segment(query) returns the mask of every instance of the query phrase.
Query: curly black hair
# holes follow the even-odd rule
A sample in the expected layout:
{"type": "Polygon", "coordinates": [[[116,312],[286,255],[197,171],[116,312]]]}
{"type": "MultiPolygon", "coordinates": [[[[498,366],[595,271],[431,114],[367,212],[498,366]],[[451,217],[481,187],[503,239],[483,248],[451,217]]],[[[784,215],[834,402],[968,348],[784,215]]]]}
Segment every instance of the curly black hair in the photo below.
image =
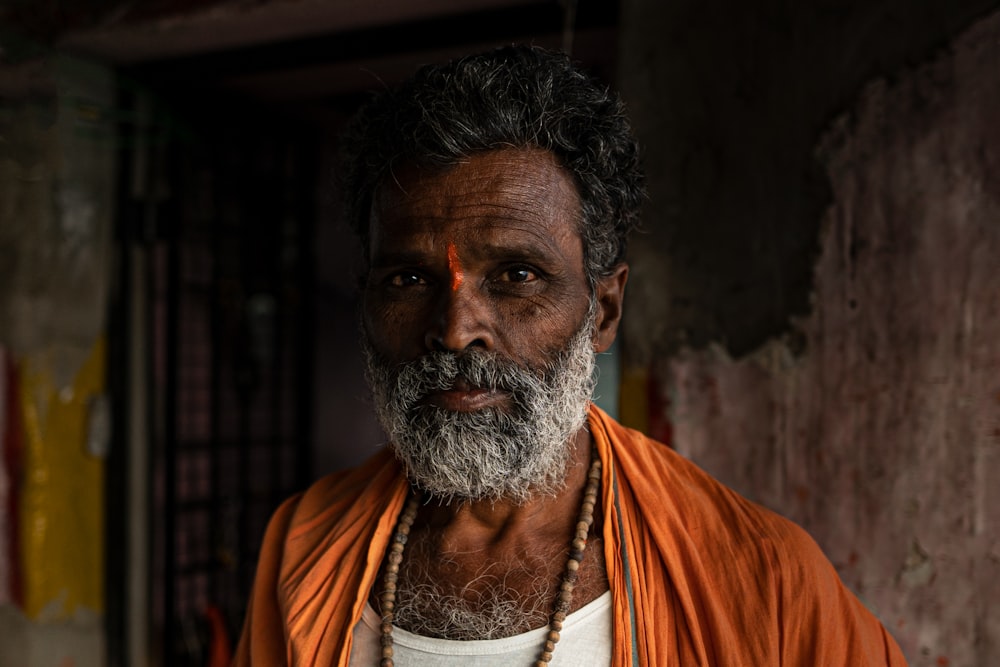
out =
{"type": "Polygon", "coordinates": [[[589,76],[566,55],[534,46],[515,45],[467,56],[443,64],[423,66],[415,75],[395,88],[383,90],[360,109],[345,134],[343,169],[348,221],[367,248],[370,209],[374,192],[394,168],[406,164],[447,167],[477,152],[503,148],[540,148],[552,152],[575,180],[581,202],[581,226],[586,272],[591,285],[625,259],[627,236],[637,224],[644,191],[638,148],[619,97],[589,76]]]}

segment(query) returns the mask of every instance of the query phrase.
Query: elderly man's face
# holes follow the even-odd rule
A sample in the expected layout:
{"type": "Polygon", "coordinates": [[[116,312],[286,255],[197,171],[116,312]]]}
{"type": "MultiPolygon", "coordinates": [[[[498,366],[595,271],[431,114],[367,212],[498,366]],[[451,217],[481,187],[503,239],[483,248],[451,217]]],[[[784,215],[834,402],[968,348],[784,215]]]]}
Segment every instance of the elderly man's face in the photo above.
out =
{"type": "Polygon", "coordinates": [[[582,425],[589,396],[594,350],[607,348],[613,338],[597,323],[604,311],[599,298],[593,301],[584,270],[582,241],[577,230],[580,204],[572,179],[547,151],[507,149],[478,154],[456,166],[438,170],[405,169],[378,192],[372,207],[369,256],[370,270],[364,296],[363,320],[369,354],[369,370],[380,418],[413,477],[441,495],[472,497],[511,495],[513,490],[560,479],[568,438],[582,425]]]}
{"type": "MultiPolygon", "coordinates": [[[[541,365],[575,333],[587,311],[590,295],[584,270],[582,241],[577,230],[580,203],[572,180],[546,151],[505,150],[475,155],[466,162],[443,171],[396,173],[398,181],[380,189],[373,207],[370,234],[370,273],[367,284],[364,316],[375,350],[394,361],[407,361],[439,348],[459,352],[473,347],[496,352],[529,366],[541,365]]],[[[478,407],[500,397],[456,394],[434,398],[445,407],[462,410],[478,407]]]]}

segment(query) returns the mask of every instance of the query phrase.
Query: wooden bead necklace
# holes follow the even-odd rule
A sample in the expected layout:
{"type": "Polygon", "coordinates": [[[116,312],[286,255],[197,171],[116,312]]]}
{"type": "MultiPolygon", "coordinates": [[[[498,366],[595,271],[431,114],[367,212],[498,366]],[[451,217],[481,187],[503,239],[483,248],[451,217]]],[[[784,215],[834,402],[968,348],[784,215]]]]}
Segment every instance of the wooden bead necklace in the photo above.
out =
{"type": "MultiPolygon", "coordinates": [[[[554,606],[545,643],[535,667],[548,667],[570,608],[574,589],[590,529],[593,523],[593,512],[597,502],[597,494],[600,486],[601,460],[594,449],[585,490],[566,567],[554,606]]],[[[399,569],[405,545],[419,508],[420,495],[413,492],[398,521],[392,545],[388,553],[383,580],[383,589],[380,596],[381,610],[381,654],[380,667],[394,667],[392,630],[399,569]]]]}

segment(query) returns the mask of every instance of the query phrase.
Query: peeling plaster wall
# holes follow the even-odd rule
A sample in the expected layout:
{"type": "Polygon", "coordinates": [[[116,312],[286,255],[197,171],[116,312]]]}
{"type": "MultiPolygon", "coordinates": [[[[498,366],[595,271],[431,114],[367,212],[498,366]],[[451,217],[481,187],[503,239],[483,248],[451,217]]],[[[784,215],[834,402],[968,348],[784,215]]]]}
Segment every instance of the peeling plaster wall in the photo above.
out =
{"type": "MultiPolygon", "coordinates": [[[[800,523],[817,539],[850,587],[882,618],[914,666],[977,667],[1000,664],[1000,438],[1000,13],[979,21],[929,64],[900,70],[891,83],[876,81],[865,88],[851,114],[837,121],[818,148],[831,185],[832,201],[819,225],[820,255],[814,266],[811,312],[795,321],[799,342],[794,349],[777,337],[735,360],[721,344],[654,356],[651,366],[665,398],[675,446],[729,485],[800,523]]],[[[641,341],[650,312],[633,311],[630,342],[655,351],[665,326],[654,317],[641,341]]],[[[668,265],[676,252],[661,245],[653,254],[668,265]]]]}
{"type": "Polygon", "coordinates": [[[0,52],[0,343],[18,370],[17,401],[23,432],[15,469],[8,471],[17,511],[17,561],[23,597],[15,606],[6,594],[0,608],[0,665],[95,667],[103,663],[104,549],[104,459],[107,434],[99,407],[104,405],[104,329],[110,277],[111,228],[115,179],[114,102],[115,78],[107,68],[49,53],[9,63],[10,43],[2,42],[0,52]]]}
{"type": "Polygon", "coordinates": [[[622,0],[618,80],[643,145],[651,198],[646,209],[647,229],[632,246],[629,308],[643,317],[625,317],[629,358],[642,361],[686,347],[700,349],[715,341],[737,357],[748,354],[771,338],[786,335],[793,346],[799,343],[789,321],[809,314],[813,268],[819,252],[819,222],[830,200],[830,185],[813,149],[832,121],[850,107],[868,81],[889,76],[927,58],[984,13],[999,6],[998,0],[840,0],[836,2],[734,1],[707,3],[696,0],[622,0]]]}

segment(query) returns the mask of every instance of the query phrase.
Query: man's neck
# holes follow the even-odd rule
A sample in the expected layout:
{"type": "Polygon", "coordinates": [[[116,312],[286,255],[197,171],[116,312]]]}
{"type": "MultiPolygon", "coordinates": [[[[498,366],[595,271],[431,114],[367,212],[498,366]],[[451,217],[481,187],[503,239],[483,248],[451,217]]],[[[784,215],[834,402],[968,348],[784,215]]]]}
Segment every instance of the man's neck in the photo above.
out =
{"type": "MultiPolygon", "coordinates": [[[[402,627],[421,634],[454,638],[472,638],[462,628],[433,630],[427,628],[446,628],[457,607],[470,617],[483,614],[483,627],[496,627],[503,637],[546,625],[563,577],[589,471],[592,447],[590,434],[583,428],[573,440],[567,461],[565,485],[554,495],[533,496],[526,502],[496,500],[453,502],[447,504],[430,502],[423,505],[412,526],[400,571],[397,607],[401,611],[411,604],[411,612],[400,617],[402,627]],[[504,621],[489,621],[497,609],[513,608],[517,611],[504,621]],[[423,620],[406,622],[405,617],[423,620]],[[432,618],[438,612],[443,618],[432,618]]],[[[577,609],[608,590],[598,521],[591,531],[571,609],[577,609]]]]}

